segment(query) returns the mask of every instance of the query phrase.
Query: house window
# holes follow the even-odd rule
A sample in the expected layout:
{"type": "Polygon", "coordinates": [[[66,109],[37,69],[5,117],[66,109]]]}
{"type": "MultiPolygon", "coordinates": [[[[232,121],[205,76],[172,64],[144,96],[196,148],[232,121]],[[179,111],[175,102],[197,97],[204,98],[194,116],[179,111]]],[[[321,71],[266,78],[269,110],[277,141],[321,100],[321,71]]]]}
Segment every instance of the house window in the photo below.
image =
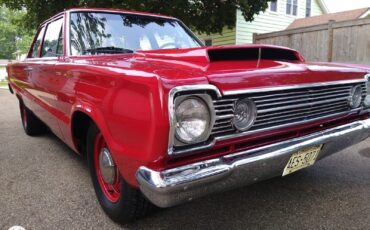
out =
{"type": "Polygon", "coordinates": [[[277,0],[272,0],[270,3],[270,11],[277,12],[277,0]]]}
{"type": "Polygon", "coordinates": [[[212,40],[210,37],[209,39],[205,39],[204,42],[205,46],[212,46],[212,40]]]}
{"type": "Polygon", "coordinates": [[[309,17],[311,16],[311,0],[306,0],[306,15],[304,16],[309,17]]]}
{"type": "Polygon", "coordinates": [[[295,0],[287,0],[286,10],[286,14],[291,15],[297,16],[298,3],[297,2],[299,1],[295,0]]]}

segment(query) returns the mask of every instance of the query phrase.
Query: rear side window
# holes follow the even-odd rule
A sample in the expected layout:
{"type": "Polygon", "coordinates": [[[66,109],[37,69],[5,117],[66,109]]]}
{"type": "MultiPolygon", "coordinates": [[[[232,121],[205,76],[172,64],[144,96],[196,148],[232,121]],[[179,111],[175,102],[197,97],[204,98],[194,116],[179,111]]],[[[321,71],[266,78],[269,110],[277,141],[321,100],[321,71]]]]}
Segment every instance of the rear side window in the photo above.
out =
{"type": "Polygon", "coordinates": [[[31,56],[32,58],[36,58],[39,57],[40,52],[41,44],[45,29],[45,27],[42,27],[39,31],[37,38],[33,45],[32,50],[31,56]]]}
{"type": "Polygon", "coordinates": [[[63,33],[63,22],[62,18],[48,24],[42,48],[42,57],[55,57],[59,56],[63,54],[63,36],[62,31],[63,33]]]}

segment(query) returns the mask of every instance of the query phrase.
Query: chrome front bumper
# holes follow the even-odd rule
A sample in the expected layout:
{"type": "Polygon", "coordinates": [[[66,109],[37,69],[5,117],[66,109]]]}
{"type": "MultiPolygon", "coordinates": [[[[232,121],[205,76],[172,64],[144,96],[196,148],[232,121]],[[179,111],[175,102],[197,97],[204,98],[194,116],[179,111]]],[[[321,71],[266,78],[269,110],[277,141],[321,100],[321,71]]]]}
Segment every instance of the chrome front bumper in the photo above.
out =
{"type": "Polygon", "coordinates": [[[136,176],[142,192],[151,202],[160,207],[168,207],[183,203],[208,194],[243,186],[267,179],[276,176],[282,175],[284,169],[292,154],[302,149],[315,145],[324,144],[317,160],[319,160],[365,139],[370,136],[370,119],[358,121],[305,136],[278,143],[273,144],[250,150],[235,153],[217,158],[162,171],[155,171],[145,167],[140,167],[137,172],[136,176]]]}

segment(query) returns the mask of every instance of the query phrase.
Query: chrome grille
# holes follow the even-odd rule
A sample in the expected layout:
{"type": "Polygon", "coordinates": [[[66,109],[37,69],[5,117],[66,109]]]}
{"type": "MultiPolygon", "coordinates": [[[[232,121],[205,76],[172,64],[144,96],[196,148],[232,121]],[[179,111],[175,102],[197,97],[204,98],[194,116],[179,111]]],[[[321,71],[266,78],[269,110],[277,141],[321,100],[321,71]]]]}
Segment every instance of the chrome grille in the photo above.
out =
{"type": "MultiPolygon", "coordinates": [[[[255,102],[257,109],[257,117],[255,122],[249,131],[257,131],[261,129],[271,128],[283,126],[293,123],[302,122],[319,118],[352,111],[348,104],[348,99],[351,88],[360,83],[352,83],[352,84],[321,86],[296,89],[282,90],[270,92],[244,94],[224,97],[213,101],[216,114],[216,121],[211,133],[214,136],[223,136],[221,135],[236,133],[237,131],[232,125],[232,121],[235,102],[240,98],[247,97],[251,98],[255,102]]],[[[363,94],[362,101],[366,93],[365,83],[362,83],[362,88],[363,94]]]]}

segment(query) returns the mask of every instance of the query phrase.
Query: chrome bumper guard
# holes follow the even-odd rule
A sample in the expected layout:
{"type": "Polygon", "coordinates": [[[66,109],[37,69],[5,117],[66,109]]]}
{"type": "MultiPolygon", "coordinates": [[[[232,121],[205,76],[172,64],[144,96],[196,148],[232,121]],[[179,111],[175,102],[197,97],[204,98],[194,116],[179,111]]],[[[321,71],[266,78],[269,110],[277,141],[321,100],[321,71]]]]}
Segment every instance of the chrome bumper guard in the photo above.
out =
{"type": "Polygon", "coordinates": [[[370,119],[367,119],[329,129],[305,136],[269,145],[216,158],[162,171],[155,171],[145,167],[140,167],[137,172],[136,176],[142,192],[151,202],[160,207],[169,207],[186,202],[205,195],[247,185],[281,175],[286,165],[292,154],[298,151],[315,145],[324,144],[324,145],[317,159],[319,160],[343,149],[362,141],[370,136],[370,119]]]}

